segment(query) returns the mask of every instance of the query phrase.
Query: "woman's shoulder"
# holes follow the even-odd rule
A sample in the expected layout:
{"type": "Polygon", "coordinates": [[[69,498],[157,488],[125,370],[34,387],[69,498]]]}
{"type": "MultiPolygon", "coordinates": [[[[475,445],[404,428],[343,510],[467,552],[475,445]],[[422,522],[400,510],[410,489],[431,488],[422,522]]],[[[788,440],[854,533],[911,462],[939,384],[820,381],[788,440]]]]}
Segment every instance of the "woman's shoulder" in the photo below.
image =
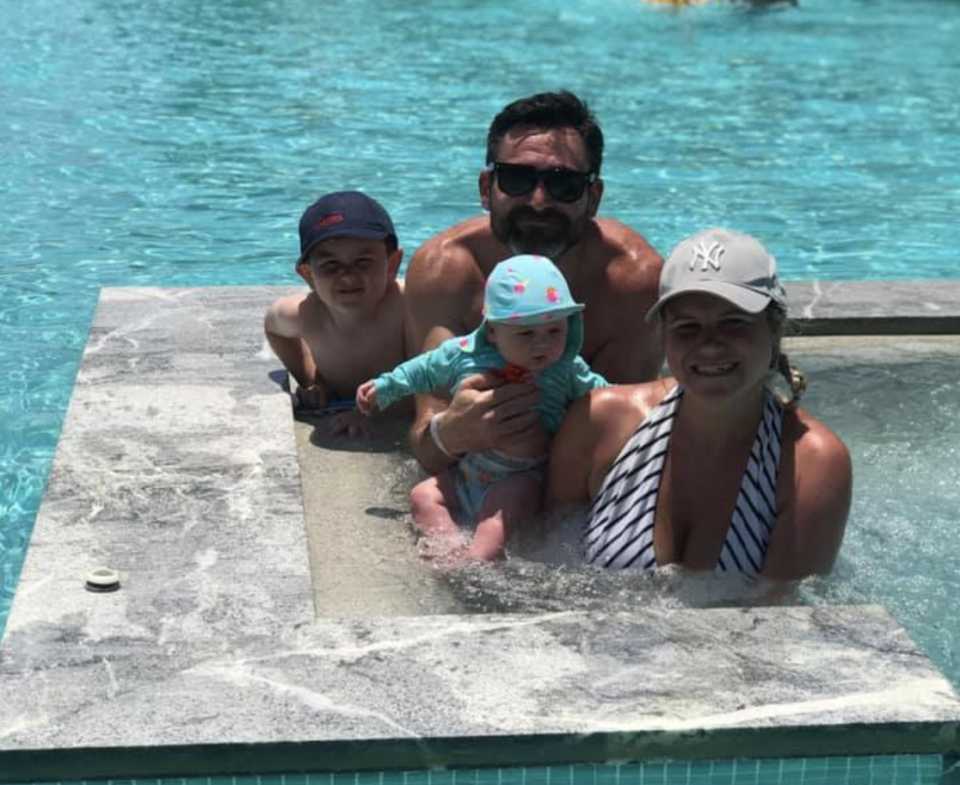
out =
{"type": "Polygon", "coordinates": [[[850,464],[849,450],[839,436],[826,425],[801,407],[785,412],[784,423],[784,438],[792,444],[798,460],[822,464],[827,471],[850,464]]]}
{"type": "Polygon", "coordinates": [[[586,502],[594,496],[605,475],[632,433],[656,406],[677,385],[672,378],[645,383],[629,385],[614,385],[596,389],[574,402],[568,410],[554,441],[550,461],[550,474],[547,497],[547,509],[553,509],[569,504],[586,502]]]}
{"type": "Polygon", "coordinates": [[[581,455],[592,454],[602,462],[612,460],[640,424],[677,385],[673,378],[629,385],[613,385],[596,389],[576,401],[569,409],[561,428],[561,435],[565,444],[579,450],[581,455]]]}
{"type": "Polygon", "coordinates": [[[620,423],[626,420],[643,419],[650,414],[676,386],[676,379],[667,378],[642,383],[627,385],[612,385],[594,390],[590,394],[586,405],[595,424],[602,425],[608,421],[620,423]]]}
{"type": "Polygon", "coordinates": [[[785,485],[787,508],[792,508],[796,519],[808,533],[818,531],[822,537],[835,530],[841,533],[848,513],[851,499],[853,473],[851,457],[848,448],[837,434],[805,410],[799,408],[784,417],[783,442],[782,447],[788,457],[787,466],[791,468],[792,481],[785,485]]]}
{"type": "Polygon", "coordinates": [[[830,573],[842,542],[851,502],[852,482],[852,467],[849,451],[841,439],[827,426],[802,409],[785,412],[783,434],[784,463],[780,470],[790,475],[787,482],[778,483],[778,517],[767,553],[764,573],[769,577],[791,580],[815,573],[830,573]]]}

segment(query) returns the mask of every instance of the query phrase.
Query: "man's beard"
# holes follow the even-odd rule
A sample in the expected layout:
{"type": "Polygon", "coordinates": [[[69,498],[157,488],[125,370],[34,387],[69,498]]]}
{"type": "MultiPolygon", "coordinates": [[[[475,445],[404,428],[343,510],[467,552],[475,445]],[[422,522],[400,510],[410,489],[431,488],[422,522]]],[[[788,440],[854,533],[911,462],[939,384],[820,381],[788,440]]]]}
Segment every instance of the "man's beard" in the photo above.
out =
{"type": "Polygon", "coordinates": [[[495,211],[491,210],[491,227],[496,237],[511,249],[514,254],[537,254],[555,260],[580,239],[583,233],[579,222],[575,224],[566,215],[550,210],[539,212],[522,206],[504,215],[497,215],[495,211]],[[524,223],[524,218],[534,217],[541,219],[550,219],[551,225],[532,225],[524,223]]]}

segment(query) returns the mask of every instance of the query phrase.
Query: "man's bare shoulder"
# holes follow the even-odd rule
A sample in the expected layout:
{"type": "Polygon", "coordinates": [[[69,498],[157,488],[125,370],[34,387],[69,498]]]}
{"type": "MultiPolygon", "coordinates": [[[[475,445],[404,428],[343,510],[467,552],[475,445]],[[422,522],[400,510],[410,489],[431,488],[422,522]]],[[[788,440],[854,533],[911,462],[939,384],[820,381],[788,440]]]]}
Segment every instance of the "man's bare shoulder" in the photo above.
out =
{"type": "Polygon", "coordinates": [[[435,346],[441,338],[450,337],[433,332],[438,327],[450,334],[461,334],[474,329],[479,322],[485,278],[494,264],[505,256],[503,248],[491,233],[488,216],[479,216],[459,223],[427,241],[416,253],[410,263],[405,278],[405,306],[410,347],[415,350],[435,346]]]}
{"type": "Polygon", "coordinates": [[[498,243],[491,232],[488,216],[477,216],[456,224],[427,240],[417,251],[409,263],[405,278],[408,292],[416,297],[424,286],[433,294],[460,290],[465,280],[475,281],[484,279],[488,264],[487,259],[495,253],[498,243]]]}
{"type": "Polygon", "coordinates": [[[631,308],[638,305],[651,305],[656,295],[662,263],[661,257],[643,237],[630,227],[616,220],[603,218],[594,220],[589,231],[578,246],[560,261],[561,268],[571,284],[575,295],[595,299],[601,297],[642,297],[642,303],[630,303],[631,308]]]}
{"type": "Polygon", "coordinates": [[[609,281],[620,286],[640,285],[649,286],[652,280],[656,285],[662,265],[662,258],[643,236],[627,225],[614,219],[603,218],[595,220],[608,263],[605,268],[606,276],[609,281]]]}

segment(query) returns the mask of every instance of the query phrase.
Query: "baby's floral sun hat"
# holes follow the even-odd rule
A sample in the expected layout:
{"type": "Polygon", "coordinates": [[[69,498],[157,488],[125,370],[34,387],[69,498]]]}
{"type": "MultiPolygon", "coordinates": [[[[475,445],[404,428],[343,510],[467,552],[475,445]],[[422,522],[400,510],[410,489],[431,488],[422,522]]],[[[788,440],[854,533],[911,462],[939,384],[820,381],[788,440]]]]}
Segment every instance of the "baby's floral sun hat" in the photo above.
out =
{"type": "Polygon", "coordinates": [[[536,255],[519,255],[507,259],[497,265],[487,280],[484,299],[483,316],[486,322],[529,325],[562,319],[583,310],[584,306],[574,301],[564,276],[548,257],[536,255]]]}

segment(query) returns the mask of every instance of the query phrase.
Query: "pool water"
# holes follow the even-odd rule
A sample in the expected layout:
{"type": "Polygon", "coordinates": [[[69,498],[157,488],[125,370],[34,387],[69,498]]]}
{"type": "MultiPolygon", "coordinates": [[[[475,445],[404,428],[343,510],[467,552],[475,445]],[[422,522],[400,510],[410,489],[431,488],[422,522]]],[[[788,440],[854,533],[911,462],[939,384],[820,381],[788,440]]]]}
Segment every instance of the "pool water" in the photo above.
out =
{"type": "MultiPolygon", "coordinates": [[[[296,222],[304,206],[325,190],[357,187],[376,195],[392,213],[408,256],[434,231],[478,211],[476,183],[488,121],[507,101],[542,89],[571,88],[592,102],[607,134],[603,212],[637,227],[664,253],[682,235],[719,222],[757,234],[776,252],[787,278],[934,278],[955,276],[953,232],[960,202],[960,105],[955,99],[960,4],[927,0],[801,0],[800,5],[759,11],[727,4],[675,9],[626,0],[532,0],[494,5],[427,0],[408,7],[384,0],[228,0],[220,3],[38,0],[28,4],[6,3],[0,33],[0,146],[3,150],[4,248],[0,265],[0,622],[3,627],[101,286],[295,284],[296,222]]],[[[929,652],[957,680],[955,632],[945,630],[929,652]]],[[[890,568],[911,574],[917,566],[897,551],[890,568]]],[[[948,499],[917,515],[950,515],[948,499]]],[[[917,595],[916,603],[937,614],[940,601],[917,595]]]]}

